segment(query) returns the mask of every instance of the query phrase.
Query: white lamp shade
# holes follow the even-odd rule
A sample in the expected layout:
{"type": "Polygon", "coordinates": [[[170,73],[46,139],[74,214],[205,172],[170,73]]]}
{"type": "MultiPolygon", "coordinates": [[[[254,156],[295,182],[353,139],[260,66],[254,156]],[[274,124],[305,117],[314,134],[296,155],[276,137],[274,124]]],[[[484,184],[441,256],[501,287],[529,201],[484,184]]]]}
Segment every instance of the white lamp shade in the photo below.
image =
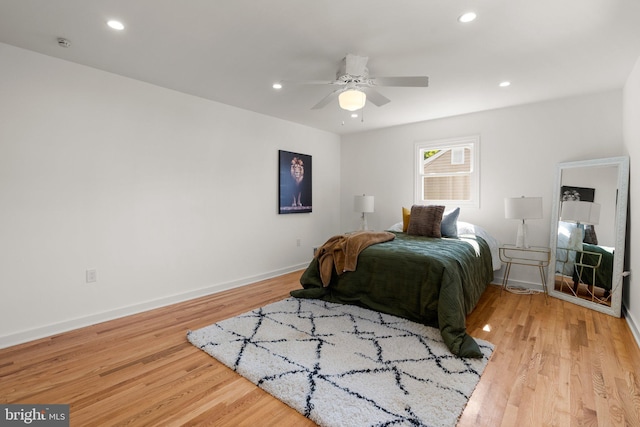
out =
{"type": "Polygon", "coordinates": [[[361,195],[363,196],[355,195],[354,198],[354,211],[356,212],[369,213],[374,212],[374,196],[369,196],[361,195]]]}
{"type": "Polygon", "coordinates": [[[366,94],[358,90],[350,89],[340,93],[338,97],[339,105],[342,109],[350,111],[355,111],[363,108],[366,102],[366,94]]]}
{"type": "Polygon", "coordinates": [[[518,219],[522,220],[527,219],[539,219],[543,218],[542,213],[542,197],[519,197],[515,198],[504,198],[505,208],[505,218],[510,219],[518,219]]]}
{"type": "Polygon", "coordinates": [[[597,203],[582,201],[562,201],[561,220],[565,222],[570,222],[584,224],[597,225],[599,221],[600,209],[601,205],[597,203]]]}

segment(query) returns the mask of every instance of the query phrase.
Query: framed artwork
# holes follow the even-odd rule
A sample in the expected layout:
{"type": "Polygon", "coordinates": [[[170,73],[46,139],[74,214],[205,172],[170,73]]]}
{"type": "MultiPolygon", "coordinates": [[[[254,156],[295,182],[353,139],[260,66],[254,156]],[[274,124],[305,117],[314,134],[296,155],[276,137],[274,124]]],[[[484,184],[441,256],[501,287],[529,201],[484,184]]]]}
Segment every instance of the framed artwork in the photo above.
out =
{"type": "Polygon", "coordinates": [[[279,150],[279,214],[302,213],[308,213],[312,212],[312,156],[303,154],[279,150]]]}
{"type": "Polygon", "coordinates": [[[594,200],[595,189],[591,188],[568,186],[561,186],[561,201],[582,201],[593,202],[594,200]]]}

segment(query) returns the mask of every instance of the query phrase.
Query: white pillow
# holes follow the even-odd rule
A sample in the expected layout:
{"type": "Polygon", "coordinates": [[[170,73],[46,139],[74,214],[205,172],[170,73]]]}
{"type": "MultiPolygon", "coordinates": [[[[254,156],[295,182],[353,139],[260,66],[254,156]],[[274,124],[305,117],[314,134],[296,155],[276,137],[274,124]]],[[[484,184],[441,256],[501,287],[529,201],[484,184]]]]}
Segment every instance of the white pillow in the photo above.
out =
{"type": "Polygon", "coordinates": [[[484,229],[480,226],[460,221],[458,221],[458,236],[469,234],[476,235],[484,239],[490,247],[492,260],[492,267],[494,271],[501,269],[501,263],[499,255],[499,241],[492,236],[484,229]]]}
{"type": "Polygon", "coordinates": [[[403,222],[399,222],[395,224],[394,224],[390,227],[386,230],[388,231],[397,232],[402,232],[403,230],[403,222]]]}
{"type": "Polygon", "coordinates": [[[560,273],[566,276],[572,276],[574,268],[574,264],[573,253],[572,253],[566,249],[569,244],[569,240],[571,233],[577,226],[577,224],[559,221],[558,226],[558,239],[556,257],[556,273],[560,273]],[[566,259],[566,262],[561,262],[566,259]]]}

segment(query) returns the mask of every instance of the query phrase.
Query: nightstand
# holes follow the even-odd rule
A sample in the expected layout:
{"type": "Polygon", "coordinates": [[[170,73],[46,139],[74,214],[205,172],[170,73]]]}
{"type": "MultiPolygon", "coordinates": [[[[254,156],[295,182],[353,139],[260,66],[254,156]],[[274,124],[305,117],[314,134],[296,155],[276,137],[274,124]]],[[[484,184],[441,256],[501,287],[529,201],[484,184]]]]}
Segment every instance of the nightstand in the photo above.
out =
{"type": "Polygon", "coordinates": [[[500,260],[506,264],[505,273],[503,279],[501,291],[506,289],[512,264],[530,266],[539,268],[540,275],[546,301],[548,293],[544,268],[549,265],[551,252],[550,248],[546,247],[540,247],[532,246],[528,248],[520,247],[505,244],[499,248],[499,252],[500,260]]]}

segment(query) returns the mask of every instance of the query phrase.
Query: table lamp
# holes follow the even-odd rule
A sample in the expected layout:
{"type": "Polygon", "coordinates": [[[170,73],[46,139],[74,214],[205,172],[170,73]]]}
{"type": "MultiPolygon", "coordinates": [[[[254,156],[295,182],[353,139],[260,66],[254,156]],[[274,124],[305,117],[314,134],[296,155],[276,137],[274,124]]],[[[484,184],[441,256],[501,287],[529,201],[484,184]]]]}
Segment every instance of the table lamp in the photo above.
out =
{"type": "Polygon", "coordinates": [[[516,241],[516,248],[529,248],[530,246],[527,240],[527,225],[525,221],[527,219],[539,219],[543,218],[542,213],[542,197],[526,197],[522,196],[522,197],[504,199],[505,207],[505,218],[510,219],[516,219],[521,220],[518,229],[516,241]]]}
{"type": "Polygon", "coordinates": [[[365,196],[364,194],[361,196],[358,195],[354,196],[354,211],[362,213],[361,220],[361,230],[367,230],[368,228],[367,226],[366,213],[370,213],[374,212],[374,196],[365,196]]]}
{"type": "Polygon", "coordinates": [[[601,205],[597,203],[582,201],[568,201],[562,201],[561,216],[560,220],[565,222],[576,223],[576,227],[571,231],[568,244],[568,249],[577,250],[582,250],[582,244],[584,237],[582,225],[586,224],[593,225],[597,225],[599,221],[600,209],[601,205]]]}

